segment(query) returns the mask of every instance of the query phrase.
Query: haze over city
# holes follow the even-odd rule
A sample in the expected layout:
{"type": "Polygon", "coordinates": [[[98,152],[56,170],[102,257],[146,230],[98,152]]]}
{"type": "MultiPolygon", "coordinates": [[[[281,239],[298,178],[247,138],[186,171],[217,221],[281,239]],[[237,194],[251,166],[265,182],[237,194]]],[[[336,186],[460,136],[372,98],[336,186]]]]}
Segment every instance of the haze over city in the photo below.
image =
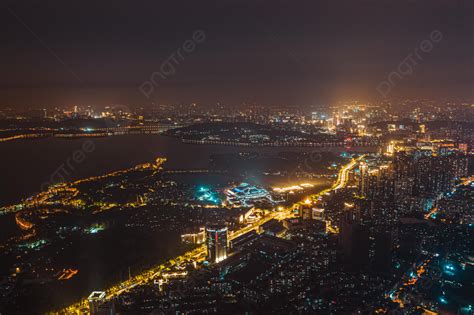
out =
{"type": "Polygon", "coordinates": [[[27,1],[21,2],[7,1],[3,6],[1,24],[4,31],[1,64],[3,75],[0,82],[1,106],[101,105],[120,104],[142,105],[162,103],[194,102],[212,104],[219,102],[237,105],[243,102],[284,105],[291,104],[307,105],[354,99],[367,101],[381,99],[375,88],[411,53],[435,30],[442,32],[442,40],[428,53],[423,53],[412,74],[396,83],[389,97],[448,98],[465,100],[472,97],[472,74],[470,69],[472,46],[472,3],[468,1],[300,1],[296,3],[288,1],[175,1],[168,3],[149,1],[140,4],[119,0],[112,3],[88,1],[73,4],[62,1],[27,1]],[[159,82],[159,88],[151,99],[144,98],[138,88],[197,30],[205,32],[205,39],[179,63],[174,74],[159,82]]]}
{"type": "Polygon", "coordinates": [[[378,1],[268,1],[262,0],[180,1],[15,1],[7,0],[0,7],[0,26],[3,30],[0,63],[0,314],[116,315],[121,314],[474,314],[474,103],[472,91],[472,2],[460,0],[378,1]]]}

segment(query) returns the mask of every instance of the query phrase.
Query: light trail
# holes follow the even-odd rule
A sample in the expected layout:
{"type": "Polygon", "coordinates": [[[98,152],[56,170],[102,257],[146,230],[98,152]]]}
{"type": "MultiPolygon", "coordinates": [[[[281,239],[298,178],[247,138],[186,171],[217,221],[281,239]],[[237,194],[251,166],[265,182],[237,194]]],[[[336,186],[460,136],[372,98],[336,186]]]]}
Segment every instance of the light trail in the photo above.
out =
{"type": "Polygon", "coordinates": [[[64,269],[60,275],[57,279],[58,280],[68,280],[72,278],[74,276],[80,271],[76,269],[64,269]]]}
{"type": "Polygon", "coordinates": [[[337,190],[343,188],[347,185],[349,178],[348,173],[349,175],[349,172],[361,159],[365,157],[365,154],[357,159],[353,159],[350,163],[344,166],[339,172],[338,181],[337,179],[335,186],[330,190],[337,190]]]}
{"type": "Polygon", "coordinates": [[[34,224],[21,217],[21,213],[20,212],[15,214],[15,221],[18,226],[23,230],[27,230],[31,229],[34,225],[34,224]]]}
{"type": "Polygon", "coordinates": [[[437,207],[433,207],[429,213],[425,214],[424,218],[427,220],[434,218],[435,218],[438,211],[438,208],[437,207]]]}
{"type": "Polygon", "coordinates": [[[401,308],[403,308],[407,300],[402,296],[404,292],[408,291],[409,288],[414,286],[425,273],[426,273],[428,266],[432,259],[432,257],[428,257],[418,264],[416,268],[411,268],[404,274],[404,278],[397,282],[391,292],[388,296],[394,303],[398,303],[401,308]]]}
{"type": "MultiPolygon", "coordinates": [[[[451,193],[453,193],[461,186],[468,186],[472,183],[474,176],[472,176],[464,179],[452,189],[451,193]]],[[[429,212],[424,215],[424,219],[429,220],[436,219],[436,217],[439,211],[438,207],[433,207],[429,212]]],[[[438,197],[437,200],[444,198],[444,196],[440,196],[442,197],[438,197]]]]}
{"type": "MultiPolygon", "coordinates": [[[[309,197],[310,200],[317,200],[319,197],[332,191],[338,190],[346,187],[349,180],[349,173],[357,164],[361,159],[365,158],[365,154],[355,159],[352,159],[351,162],[342,167],[339,171],[337,179],[333,186],[309,197]]],[[[338,227],[330,225],[330,221],[326,221],[328,222],[327,227],[327,231],[335,234],[339,233],[338,227]]],[[[303,205],[303,201],[298,204],[303,205]]]]}

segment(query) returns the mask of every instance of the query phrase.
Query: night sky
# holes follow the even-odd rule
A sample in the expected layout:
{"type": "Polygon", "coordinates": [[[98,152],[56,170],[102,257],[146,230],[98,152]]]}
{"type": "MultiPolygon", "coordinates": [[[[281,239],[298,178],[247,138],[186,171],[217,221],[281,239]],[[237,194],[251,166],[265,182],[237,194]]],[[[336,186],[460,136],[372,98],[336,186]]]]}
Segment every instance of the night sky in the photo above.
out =
{"type": "Polygon", "coordinates": [[[413,73],[396,82],[387,97],[416,97],[466,99],[472,98],[472,58],[473,46],[472,1],[443,0],[395,1],[341,1],[335,0],[317,1],[278,0],[162,1],[88,1],[31,0],[27,1],[2,1],[0,8],[1,43],[0,48],[0,106],[21,106],[134,104],[138,105],[189,102],[239,104],[243,102],[263,104],[321,104],[348,99],[375,100],[382,98],[375,88],[424,40],[429,40],[431,31],[439,30],[444,37],[427,53],[420,53],[422,58],[413,69],[413,73]],[[205,38],[175,66],[175,73],[161,80],[148,100],[138,88],[171,56],[198,30],[203,30],[205,38]]]}

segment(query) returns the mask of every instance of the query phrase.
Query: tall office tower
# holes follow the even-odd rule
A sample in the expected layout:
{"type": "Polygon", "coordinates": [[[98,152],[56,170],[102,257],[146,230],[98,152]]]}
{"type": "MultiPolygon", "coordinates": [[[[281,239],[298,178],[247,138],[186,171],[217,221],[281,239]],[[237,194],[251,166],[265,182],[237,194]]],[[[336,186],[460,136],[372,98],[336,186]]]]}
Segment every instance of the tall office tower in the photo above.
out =
{"type": "Polygon", "coordinates": [[[393,199],[394,190],[393,185],[393,168],[392,164],[383,162],[370,162],[372,163],[361,162],[360,166],[359,185],[359,194],[367,199],[378,199],[389,200],[393,199]]]}
{"type": "Polygon", "coordinates": [[[377,186],[376,197],[380,199],[387,200],[392,200],[394,196],[393,175],[393,166],[390,162],[390,164],[384,164],[379,166],[378,169],[377,186]]]}
{"type": "Polygon", "coordinates": [[[464,177],[467,177],[468,173],[468,163],[469,159],[467,155],[464,153],[459,152],[461,153],[451,154],[450,157],[452,161],[452,165],[451,165],[453,176],[457,179],[464,177]]]}
{"type": "Polygon", "coordinates": [[[310,220],[312,217],[312,209],[310,205],[303,205],[302,208],[302,216],[303,220],[310,220]]]}
{"type": "Polygon", "coordinates": [[[322,221],[324,221],[325,215],[325,210],[321,208],[312,207],[312,219],[322,221]]]}
{"type": "Polygon", "coordinates": [[[367,163],[365,162],[361,162],[359,166],[360,175],[359,176],[359,194],[364,197],[367,196],[369,189],[369,172],[368,174],[369,169],[367,163]]]}
{"type": "Polygon", "coordinates": [[[107,300],[106,297],[106,293],[101,291],[93,291],[89,296],[88,298],[89,308],[90,315],[114,315],[116,314],[115,310],[115,306],[113,300],[107,300]]]}
{"type": "Polygon", "coordinates": [[[390,272],[391,264],[392,252],[393,232],[387,227],[379,227],[375,229],[374,238],[374,266],[376,271],[383,272],[390,272]]]}
{"type": "Polygon", "coordinates": [[[228,228],[224,225],[212,225],[207,227],[206,228],[206,242],[208,255],[208,259],[210,262],[217,263],[227,258],[228,240],[228,228]]]}
{"type": "Polygon", "coordinates": [[[414,160],[408,155],[404,152],[400,152],[395,155],[394,160],[394,200],[400,199],[404,197],[411,196],[413,192],[414,182],[414,171],[415,167],[414,160]]]}
{"type": "Polygon", "coordinates": [[[344,213],[340,227],[339,241],[342,251],[343,262],[351,269],[358,270],[368,266],[369,260],[369,231],[367,226],[360,224],[352,212],[348,211],[344,213]]]}

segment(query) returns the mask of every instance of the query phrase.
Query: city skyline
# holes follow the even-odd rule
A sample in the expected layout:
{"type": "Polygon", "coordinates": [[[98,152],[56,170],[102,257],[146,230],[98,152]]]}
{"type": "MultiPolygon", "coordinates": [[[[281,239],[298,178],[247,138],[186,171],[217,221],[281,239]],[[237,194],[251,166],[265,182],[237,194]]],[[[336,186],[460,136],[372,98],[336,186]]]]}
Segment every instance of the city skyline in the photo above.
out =
{"type": "Polygon", "coordinates": [[[373,0],[267,0],[139,1],[6,1],[0,5],[0,28],[4,29],[0,54],[0,315],[266,314],[474,315],[474,100],[472,92],[472,0],[377,1],[373,0]]]}

